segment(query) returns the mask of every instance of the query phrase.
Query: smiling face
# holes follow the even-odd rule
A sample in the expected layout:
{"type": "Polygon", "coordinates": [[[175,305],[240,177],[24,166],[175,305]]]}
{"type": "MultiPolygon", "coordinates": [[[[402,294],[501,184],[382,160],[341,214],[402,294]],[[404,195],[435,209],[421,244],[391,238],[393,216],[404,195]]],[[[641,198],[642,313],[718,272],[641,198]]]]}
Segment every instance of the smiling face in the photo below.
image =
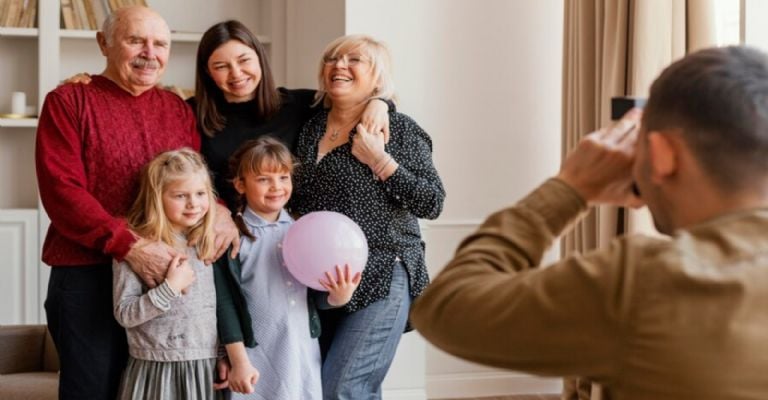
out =
{"type": "Polygon", "coordinates": [[[208,182],[203,173],[198,173],[179,178],[172,181],[167,184],[162,194],[163,210],[174,231],[178,233],[185,233],[200,222],[204,218],[210,207],[208,182]]]}
{"type": "Polygon", "coordinates": [[[246,201],[249,207],[257,214],[268,221],[276,221],[279,216],[280,212],[288,201],[292,192],[292,179],[289,171],[285,170],[267,172],[263,171],[246,173],[240,178],[235,181],[235,188],[241,195],[245,195],[246,201]]]}
{"type": "Polygon", "coordinates": [[[115,17],[114,27],[111,32],[100,33],[97,38],[103,55],[107,57],[107,66],[104,72],[105,76],[127,91],[134,95],[138,95],[154,87],[159,81],[164,72],[170,53],[170,32],[166,23],[161,17],[147,8],[139,7],[129,7],[119,12],[115,17]],[[106,34],[112,37],[103,36],[106,34]]]}
{"type": "Polygon", "coordinates": [[[259,62],[259,58],[255,50],[237,40],[230,40],[217,48],[208,59],[207,68],[211,78],[222,91],[225,98],[228,102],[245,102],[254,98],[256,89],[261,81],[262,73],[259,62]]]}
{"type": "Polygon", "coordinates": [[[341,50],[324,58],[323,79],[325,90],[333,103],[346,102],[357,104],[374,95],[377,83],[372,64],[371,58],[365,54],[364,48],[356,48],[345,51],[341,50]]]}

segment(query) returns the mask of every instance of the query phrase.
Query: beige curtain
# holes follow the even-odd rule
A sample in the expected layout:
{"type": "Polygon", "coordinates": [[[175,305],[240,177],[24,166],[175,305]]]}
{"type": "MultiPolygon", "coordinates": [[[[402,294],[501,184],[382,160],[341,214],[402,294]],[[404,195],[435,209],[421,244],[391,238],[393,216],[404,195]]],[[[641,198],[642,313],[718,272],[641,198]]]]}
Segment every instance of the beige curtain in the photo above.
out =
{"type": "MultiPolygon", "coordinates": [[[[714,0],[565,0],[563,94],[563,155],[567,154],[583,136],[610,122],[610,97],[627,95],[646,97],[651,83],[665,66],[684,55],[688,51],[715,45],[714,0]]],[[[614,207],[595,207],[562,241],[562,256],[607,245],[616,236],[630,232],[654,232],[652,222],[646,210],[637,211],[614,207]]],[[[600,386],[582,378],[573,378],[565,380],[562,400],[604,400],[610,397],[600,386]]]]}

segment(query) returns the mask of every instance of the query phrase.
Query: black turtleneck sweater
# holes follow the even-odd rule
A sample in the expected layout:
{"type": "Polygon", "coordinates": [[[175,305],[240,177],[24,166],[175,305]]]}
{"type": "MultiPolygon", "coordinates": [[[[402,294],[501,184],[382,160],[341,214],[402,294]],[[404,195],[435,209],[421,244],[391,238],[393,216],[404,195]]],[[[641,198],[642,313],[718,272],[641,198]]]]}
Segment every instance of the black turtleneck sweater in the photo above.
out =
{"type": "MultiPolygon", "coordinates": [[[[214,184],[220,198],[224,200],[231,209],[236,206],[238,196],[231,183],[228,171],[228,159],[245,141],[267,135],[280,139],[293,151],[295,147],[299,133],[304,124],[322,107],[311,108],[315,90],[298,89],[294,90],[279,88],[282,104],[279,111],[270,119],[266,120],[258,116],[256,110],[255,100],[241,103],[229,103],[223,102],[218,104],[223,115],[226,119],[226,126],[212,137],[202,134],[201,151],[206,160],[214,178],[214,184]]],[[[190,98],[188,102],[195,111],[196,107],[194,98],[190,98]]]]}

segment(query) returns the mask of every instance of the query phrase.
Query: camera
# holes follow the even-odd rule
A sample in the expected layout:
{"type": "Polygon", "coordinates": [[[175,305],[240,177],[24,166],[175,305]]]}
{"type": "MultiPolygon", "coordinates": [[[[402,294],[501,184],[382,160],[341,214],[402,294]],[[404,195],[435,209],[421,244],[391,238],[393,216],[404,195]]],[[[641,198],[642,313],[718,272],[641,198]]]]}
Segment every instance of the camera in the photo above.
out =
{"type": "MultiPolygon", "coordinates": [[[[633,108],[641,108],[646,104],[646,99],[644,98],[625,96],[611,97],[611,120],[616,121],[633,108]]],[[[633,182],[631,188],[632,193],[639,198],[641,195],[639,188],[635,182],[633,182]]]]}
{"type": "Polygon", "coordinates": [[[622,96],[618,97],[611,97],[611,120],[614,121],[621,119],[621,117],[633,108],[642,108],[646,102],[645,98],[626,96],[622,96]]]}

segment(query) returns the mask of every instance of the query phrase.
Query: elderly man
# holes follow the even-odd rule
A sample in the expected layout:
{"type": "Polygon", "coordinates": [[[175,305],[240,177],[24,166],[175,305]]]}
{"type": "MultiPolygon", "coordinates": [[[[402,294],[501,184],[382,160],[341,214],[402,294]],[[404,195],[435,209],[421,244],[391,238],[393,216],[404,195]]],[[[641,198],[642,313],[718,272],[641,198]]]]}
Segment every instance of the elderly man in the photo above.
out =
{"type": "Polygon", "coordinates": [[[634,110],[615,126],[587,136],[564,162],[558,176],[547,181],[514,206],[495,213],[460,246],[454,258],[415,304],[411,320],[427,339],[440,348],[464,358],[491,365],[541,374],[587,376],[605,384],[612,399],[768,399],[768,248],[768,60],[764,54],[748,48],[730,47],[695,52],[669,66],[653,83],[639,130],[635,126],[641,116],[634,110]],[[633,178],[660,231],[672,235],[667,239],[633,236],[618,238],[607,248],[567,258],[545,268],[538,267],[544,251],[589,205],[600,203],[638,205],[631,192],[633,178]]]}
{"type": "MultiPolygon", "coordinates": [[[[108,18],[97,38],[102,53],[106,58],[106,69],[88,85],[66,84],[52,91],[46,97],[37,132],[36,161],[40,196],[51,222],[43,248],[42,260],[53,267],[45,307],[49,327],[61,360],[60,399],[114,399],[127,354],[125,333],[112,316],[112,259],[127,260],[150,288],[163,281],[167,266],[175,252],[169,247],[137,237],[121,218],[127,212],[138,190],[138,174],[142,166],[160,152],[185,146],[199,149],[200,141],[192,111],[180,97],[156,87],[165,69],[170,49],[170,31],[164,20],[152,10],[141,7],[121,8],[108,18]]],[[[220,218],[219,255],[237,238],[236,229],[229,218],[220,218]]],[[[229,215],[224,207],[219,207],[219,215],[229,215]]]]}

